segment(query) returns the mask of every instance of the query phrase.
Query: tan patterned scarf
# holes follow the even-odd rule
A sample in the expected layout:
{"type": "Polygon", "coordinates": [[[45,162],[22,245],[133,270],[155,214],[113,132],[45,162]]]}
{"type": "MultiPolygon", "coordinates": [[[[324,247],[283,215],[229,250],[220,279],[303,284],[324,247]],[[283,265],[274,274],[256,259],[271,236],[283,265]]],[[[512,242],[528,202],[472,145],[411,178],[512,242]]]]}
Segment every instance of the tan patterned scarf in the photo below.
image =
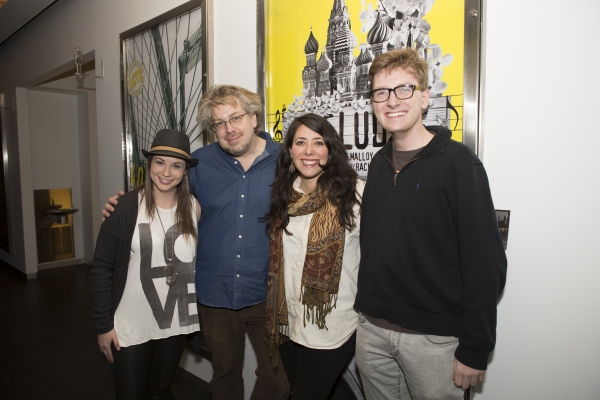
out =
{"type": "MultiPolygon", "coordinates": [[[[305,215],[314,213],[309,229],[307,249],[302,276],[301,302],[304,306],[304,327],[308,320],[322,329],[327,329],[325,318],[336,305],[345,241],[345,229],[339,223],[336,206],[331,205],[320,186],[309,195],[304,195],[294,190],[288,206],[288,213],[290,217],[305,215]]],[[[267,331],[266,341],[269,347],[274,368],[277,368],[277,348],[288,339],[288,314],[284,280],[283,243],[283,229],[274,229],[270,236],[270,260],[268,278],[268,289],[266,302],[267,316],[266,315],[267,331]]]]}

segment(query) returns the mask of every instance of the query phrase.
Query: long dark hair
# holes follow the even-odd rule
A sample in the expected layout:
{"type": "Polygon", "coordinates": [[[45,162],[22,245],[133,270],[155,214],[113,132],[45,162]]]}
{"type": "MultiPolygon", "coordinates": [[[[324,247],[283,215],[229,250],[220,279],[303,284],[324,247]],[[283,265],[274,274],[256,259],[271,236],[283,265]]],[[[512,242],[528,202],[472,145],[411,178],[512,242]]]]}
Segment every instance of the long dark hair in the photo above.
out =
{"type": "Polygon", "coordinates": [[[328,151],[327,165],[321,166],[324,170],[319,176],[317,181],[330,202],[337,207],[339,223],[347,230],[351,230],[356,226],[353,209],[354,205],[360,205],[360,201],[357,197],[356,188],[357,174],[351,166],[342,139],[331,124],[324,118],[314,114],[305,114],[295,119],[288,129],[284,143],[284,147],[281,151],[277,163],[276,176],[272,185],[271,202],[271,208],[265,218],[269,232],[276,229],[286,229],[289,222],[288,205],[292,195],[293,183],[298,176],[298,171],[290,173],[289,169],[292,162],[291,149],[297,129],[303,125],[322,136],[328,151]]]}
{"type": "MultiPolygon", "coordinates": [[[[185,171],[182,180],[176,188],[176,198],[177,206],[175,214],[174,223],[180,223],[182,233],[187,242],[191,237],[197,243],[197,231],[193,223],[193,218],[196,218],[192,211],[192,201],[189,186],[189,164],[183,160],[185,165],[185,171]]],[[[151,165],[155,155],[149,155],[147,159],[144,187],[140,187],[140,191],[146,203],[146,210],[148,218],[152,220],[156,211],[156,205],[153,194],[153,183],[150,174],[151,165]]]]}

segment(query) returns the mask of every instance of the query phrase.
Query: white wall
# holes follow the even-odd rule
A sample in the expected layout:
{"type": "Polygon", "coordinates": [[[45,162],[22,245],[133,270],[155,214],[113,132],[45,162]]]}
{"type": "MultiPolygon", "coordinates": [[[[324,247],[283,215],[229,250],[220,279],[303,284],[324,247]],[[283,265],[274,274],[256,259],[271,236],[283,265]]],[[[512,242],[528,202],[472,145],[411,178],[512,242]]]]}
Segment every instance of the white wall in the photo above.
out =
{"type": "Polygon", "coordinates": [[[75,96],[31,90],[29,94],[29,103],[32,168],[37,171],[32,177],[33,189],[68,188],[78,185],[79,177],[79,172],[75,170],[75,166],[79,164],[78,150],[79,142],[77,127],[77,104],[75,96]]]}
{"type": "MultiPolygon", "coordinates": [[[[482,152],[490,180],[496,208],[512,210],[507,254],[509,262],[507,286],[498,308],[498,342],[489,367],[486,382],[475,397],[482,400],[512,399],[597,399],[600,395],[600,380],[596,377],[600,348],[595,336],[600,327],[599,311],[600,292],[596,287],[600,279],[599,191],[598,186],[600,130],[594,123],[599,107],[598,57],[595,43],[600,37],[600,25],[595,19],[600,13],[600,3],[596,0],[582,0],[574,4],[555,0],[487,0],[486,5],[483,145],[482,152]]],[[[78,44],[85,53],[95,48],[96,60],[105,59],[106,77],[97,84],[99,162],[100,166],[99,204],[122,185],[121,134],[119,84],[118,34],[182,3],[182,1],[104,0],[61,0],[45,15],[0,48],[0,90],[7,95],[7,104],[11,104],[17,87],[72,59],[73,48],[78,44]]],[[[252,89],[256,88],[255,2],[248,0],[217,0],[215,6],[215,82],[237,84],[252,89]]],[[[24,254],[17,257],[0,253],[0,257],[22,262],[24,254]]],[[[10,116],[9,126],[14,128],[16,115],[10,116]]],[[[14,150],[16,138],[12,137],[8,148],[14,150]]],[[[20,208],[18,187],[13,193],[20,208]]],[[[246,371],[253,370],[247,359],[246,371]]]]}
{"type": "Polygon", "coordinates": [[[508,249],[508,282],[498,309],[497,346],[480,399],[600,399],[600,380],[598,376],[600,345],[595,335],[600,329],[599,305],[600,301],[600,246],[599,169],[600,129],[594,117],[600,108],[597,42],[600,37],[600,25],[597,20],[600,4],[597,0],[585,0],[575,3],[541,0],[488,0],[486,14],[486,55],[484,145],[484,162],[490,178],[496,208],[512,210],[508,249]]]}

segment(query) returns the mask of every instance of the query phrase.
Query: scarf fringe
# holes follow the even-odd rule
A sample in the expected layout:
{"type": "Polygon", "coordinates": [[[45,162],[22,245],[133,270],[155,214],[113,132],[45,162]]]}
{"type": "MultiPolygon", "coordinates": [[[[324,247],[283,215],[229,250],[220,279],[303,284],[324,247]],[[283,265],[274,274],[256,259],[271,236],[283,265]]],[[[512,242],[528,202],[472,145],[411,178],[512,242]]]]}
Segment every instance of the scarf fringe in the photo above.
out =
{"type": "MultiPolygon", "coordinates": [[[[289,216],[299,216],[314,213],[309,229],[309,242],[302,272],[300,300],[304,307],[303,323],[305,328],[307,320],[317,325],[319,329],[327,329],[325,318],[336,307],[340,276],[342,268],[345,239],[345,231],[337,219],[337,210],[328,200],[322,189],[319,185],[317,190],[308,195],[303,195],[294,190],[288,205],[289,216]]],[[[283,249],[283,230],[276,228],[270,232],[270,249],[268,283],[266,303],[266,327],[265,342],[268,347],[274,370],[278,370],[278,347],[289,339],[288,313],[285,289],[283,249]]]]}
{"type": "Polygon", "coordinates": [[[327,293],[317,289],[309,287],[302,287],[300,300],[304,306],[304,316],[303,320],[305,328],[307,321],[317,325],[319,329],[324,329],[328,330],[325,319],[327,315],[331,313],[332,309],[336,308],[337,300],[337,293],[327,293]]]}
{"type": "Polygon", "coordinates": [[[289,340],[289,325],[285,324],[279,324],[275,326],[275,332],[267,332],[265,336],[265,341],[269,349],[269,352],[274,370],[277,371],[278,367],[278,348],[284,343],[289,340]]]}

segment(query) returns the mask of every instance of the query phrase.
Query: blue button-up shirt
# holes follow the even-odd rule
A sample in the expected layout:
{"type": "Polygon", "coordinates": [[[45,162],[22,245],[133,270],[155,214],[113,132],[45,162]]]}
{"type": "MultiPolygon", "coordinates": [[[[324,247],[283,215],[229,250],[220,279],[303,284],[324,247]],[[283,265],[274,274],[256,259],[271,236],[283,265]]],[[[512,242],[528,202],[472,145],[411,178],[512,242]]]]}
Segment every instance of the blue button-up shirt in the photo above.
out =
{"type": "Polygon", "coordinates": [[[264,153],[256,159],[248,170],[244,171],[241,163],[222,150],[218,143],[213,143],[195,151],[192,156],[200,160],[198,165],[190,170],[190,185],[202,208],[202,216],[198,225],[198,248],[196,258],[196,291],[199,302],[205,306],[222,307],[236,310],[262,302],[266,299],[269,256],[269,240],[265,223],[259,221],[270,209],[270,186],[274,179],[277,160],[281,146],[273,141],[267,132],[262,132],[258,135],[267,141],[264,153]]]}

